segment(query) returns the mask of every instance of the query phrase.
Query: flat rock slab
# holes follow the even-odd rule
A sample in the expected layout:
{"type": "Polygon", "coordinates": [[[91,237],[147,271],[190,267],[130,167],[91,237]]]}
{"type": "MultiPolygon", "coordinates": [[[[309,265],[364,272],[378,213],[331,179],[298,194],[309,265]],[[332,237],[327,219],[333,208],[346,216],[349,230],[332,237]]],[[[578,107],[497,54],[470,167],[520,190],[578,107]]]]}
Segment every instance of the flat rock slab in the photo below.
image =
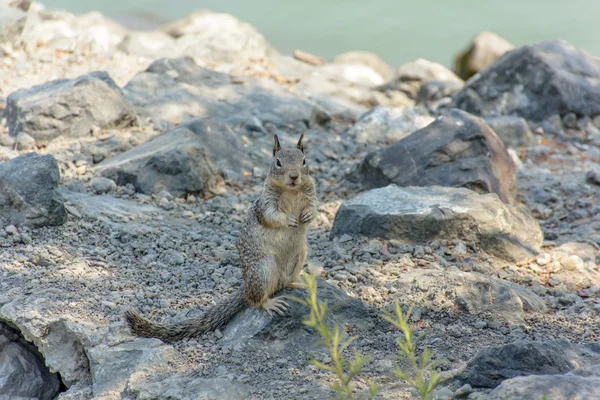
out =
{"type": "Polygon", "coordinates": [[[447,114],[443,115],[427,126],[407,136],[393,144],[367,155],[357,168],[356,175],[365,188],[381,187],[393,183],[402,186],[427,186],[438,185],[452,187],[465,187],[481,193],[496,193],[507,205],[515,202],[517,190],[516,167],[501,141],[491,128],[481,119],[459,110],[450,110],[447,114]]]}
{"type": "Polygon", "coordinates": [[[505,320],[515,323],[524,323],[524,312],[546,312],[546,306],[544,300],[529,290],[517,284],[477,273],[471,273],[459,271],[447,271],[420,269],[407,272],[401,275],[395,285],[400,294],[400,300],[408,294],[420,299],[419,306],[428,308],[432,310],[447,309],[458,309],[471,315],[487,315],[502,316],[505,320]]]}
{"type": "Polygon", "coordinates": [[[564,374],[577,368],[600,364],[600,343],[591,343],[584,345],[573,344],[565,340],[557,340],[544,342],[519,340],[506,345],[486,347],[480,350],[468,363],[464,370],[457,376],[462,383],[469,383],[472,387],[483,388],[493,388],[499,385],[502,381],[520,376],[535,375],[547,375],[564,374]]]}
{"type": "Polygon", "coordinates": [[[67,214],[61,197],[57,189],[60,178],[60,172],[56,160],[50,155],[39,155],[35,153],[28,153],[0,164],[0,223],[36,227],[63,224],[67,219],[67,214]]]}
{"type": "Polygon", "coordinates": [[[6,116],[7,120],[6,124],[12,137],[24,132],[38,141],[49,141],[60,136],[77,137],[89,136],[93,127],[103,128],[122,127],[128,126],[137,122],[137,115],[132,106],[128,103],[120,89],[106,72],[92,72],[72,80],[68,79],[60,79],[26,89],[21,89],[9,95],[7,99],[6,116]]]}
{"type": "Polygon", "coordinates": [[[483,116],[514,115],[533,121],[541,121],[558,114],[562,116],[568,113],[579,115],[594,116],[600,114],[600,59],[561,40],[548,40],[536,44],[524,46],[506,53],[494,62],[491,66],[469,80],[464,88],[454,97],[454,106],[474,114],[483,116]]]}
{"type": "Polygon", "coordinates": [[[395,185],[390,185],[384,188],[370,190],[344,202],[336,214],[330,237],[340,236],[344,234],[390,239],[396,239],[416,243],[422,243],[437,239],[452,240],[456,239],[501,258],[508,260],[522,260],[539,253],[543,239],[542,232],[536,220],[519,208],[506,205],[494,194],[481,195],[465,188],[448,188],[439,186],[402,188],[395,185]]]}
{"type": "Polygon", "coordinates": [[[364,144],[369,144],[373,143],[382,144],[391,144],[430,124],[434,120],[424,108],[402,108],[384,107],[380,106],[372,109],[366,113],[351,127],[344,134],[351,136],[357,143],[364,144]]]}
{"type": "Polygon", "coordinates": [[[95,172],[113,180],[120,186],[130,183],[141,193],[156,194],[165,189],[174,196],[184,196],[188,194],[203,194],[218,193],[222,186],[224,171],[233,171],[238,174],[244,169],[251,170],[252,166],[240,138],[226,124],[210,119],[202,120],[194,119],[152,139],[141,145],[102,162],[95,168],[95,172]]]}
{"type": "MultiPolygon", "coordinates": [[[[312,348],[318,339],[318,334],[312,329],[305,326],[302,321],[310,315],[307,307],[291,300],[287,300],[289,306],[285,315],[271,317],[264,311],[253,308],[249,308],[241,312],[229,322],[223,331],[223,336],[220,341],[225,346],[236,348],[247,348],[275,354],[305,353],[312,348]]],[[[318,279],[318,300],[326,301],[331,310],[327,322],[336,323],[341,325],[350,324],[358,331],[373,327],[372,313],[361,300],[351,298],[345,292],[318,279]]],[[[274,296],[291,296],[302,298],[306,297],[306,291],[298,289],[288,289],[279,292],[274,296]]]]}
{"type": "Polygon", "coordinates": [[[547,375],[522,377],[506,380],[490,393],[487,398],[489,400],[528,400],[538,398],[548,400],[562,400],[566,399],[575,400],[591,400],[600,398],[600,377],[583,377],[571,374],[563,375],[547,375]]]}
{"type": "Polygon", "coordinates": [[[169,122],[183,122],[192,118],[209,118],[228,123],[232,126],[240,125],[269,123],[279,126],[295,125],[305,129],[317,113],[326,114],[320,107],[292,93],[274,82],[246,77],[237,77],[200,67],[190,58],[178,58],[174,59],[161,59],[154,62],[144,71],[138,74],[123,88],[127,98],[137,108],[138,114],[169,122]]]}
{"type": "Polygon", "coordinates": [[[128,384],[126,393],[134,398],[145,399],[166,399],[177,400],[200,399],[237,400],[246,399],[249,393],[250,387],[242,383],[236,382],[222,378],[203,378],[191,376],[154,376],[147,379],[133,381],[128,384]]]}

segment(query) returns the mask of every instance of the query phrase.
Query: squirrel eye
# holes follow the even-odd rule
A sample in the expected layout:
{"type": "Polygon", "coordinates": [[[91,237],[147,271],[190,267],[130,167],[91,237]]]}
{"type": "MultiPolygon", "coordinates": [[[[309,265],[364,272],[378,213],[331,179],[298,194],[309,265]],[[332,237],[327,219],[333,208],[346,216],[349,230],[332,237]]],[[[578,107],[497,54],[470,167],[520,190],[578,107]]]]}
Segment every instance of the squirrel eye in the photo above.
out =
{"type": "Polygon", "coordinates": [[[280,160],[278,159],[277,158],[276,163],[277,167],[281,167],[282,166],[280,160]]]}
{"type": "Polygon", "coordinates": [[[303,161],[303,165],[306,165],[306,161],[304,157],[303,161]]]}

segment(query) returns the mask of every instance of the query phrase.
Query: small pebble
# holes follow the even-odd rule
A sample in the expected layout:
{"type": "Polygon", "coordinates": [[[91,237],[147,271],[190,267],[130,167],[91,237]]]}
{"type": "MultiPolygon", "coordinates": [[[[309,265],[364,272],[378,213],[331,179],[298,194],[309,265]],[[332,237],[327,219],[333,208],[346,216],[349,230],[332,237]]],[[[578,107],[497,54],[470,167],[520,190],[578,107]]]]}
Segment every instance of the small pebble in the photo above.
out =
{"type": "Polygon", "coordinates": [[[541,266],[544,266],[550,262],[552,258],[551,257],[548,253],[542,253],[538,255],[536,259],[537,264],[541,266]]]}
{"type": "Polygon", "coordinates": [[[103,194],[115,191],[117,187],[116,183],[112,180],[107,178],[101,177],[94,177],[90,182],[90,186],[93,192],[97,194],[103,194]]]}

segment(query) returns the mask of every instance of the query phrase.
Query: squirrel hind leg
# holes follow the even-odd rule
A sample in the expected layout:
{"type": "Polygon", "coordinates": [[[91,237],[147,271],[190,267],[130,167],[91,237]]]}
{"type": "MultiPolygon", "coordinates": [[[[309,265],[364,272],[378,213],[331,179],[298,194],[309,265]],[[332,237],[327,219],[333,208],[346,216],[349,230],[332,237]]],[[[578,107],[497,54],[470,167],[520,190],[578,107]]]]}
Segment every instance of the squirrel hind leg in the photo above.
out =
{"type": "Polygon", "coordinates": [[[270,298],[260,306],[271,316],[273,316],[273,313],[277,313],[281,316],[285,315],[286,311],[289,306],[289,304],[285,301],[283,296],[279,296],[281,297],[270,298]]]}

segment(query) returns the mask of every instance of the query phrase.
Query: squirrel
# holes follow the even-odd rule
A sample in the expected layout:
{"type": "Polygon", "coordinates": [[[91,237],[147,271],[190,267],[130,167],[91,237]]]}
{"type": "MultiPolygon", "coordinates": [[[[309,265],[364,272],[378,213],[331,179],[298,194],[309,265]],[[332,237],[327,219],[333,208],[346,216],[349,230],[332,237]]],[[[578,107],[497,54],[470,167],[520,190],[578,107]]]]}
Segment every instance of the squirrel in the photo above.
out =
{"type": "Polygon", "coordinates": [[[314,180],[309,174],[304,153],[303,133],[295,148],[282,149],[278,137],[274,135],[273,156],[269,172],[260,196],[255,200],[241,226],[237,246],[241,262],[243,281],[241,287],[224,300],[208,309],[201,317],[188,319],[178,323],[156,323],[146,319],[132,309],[125,312],[125,320],[135,336],[157,338],[167,342],[198,336],[205,332],[214,330],[225,324],[239,312],[248,307],[254,307],[265,310],[270,316],[274,313],[284,316],[288,306],[283,296],[272,298],[273,294],[282,288],[302,288],[303,286],[298,280],[308,254],[307,239],[308,225],[317,215],[317,200],[314,180]]]}

